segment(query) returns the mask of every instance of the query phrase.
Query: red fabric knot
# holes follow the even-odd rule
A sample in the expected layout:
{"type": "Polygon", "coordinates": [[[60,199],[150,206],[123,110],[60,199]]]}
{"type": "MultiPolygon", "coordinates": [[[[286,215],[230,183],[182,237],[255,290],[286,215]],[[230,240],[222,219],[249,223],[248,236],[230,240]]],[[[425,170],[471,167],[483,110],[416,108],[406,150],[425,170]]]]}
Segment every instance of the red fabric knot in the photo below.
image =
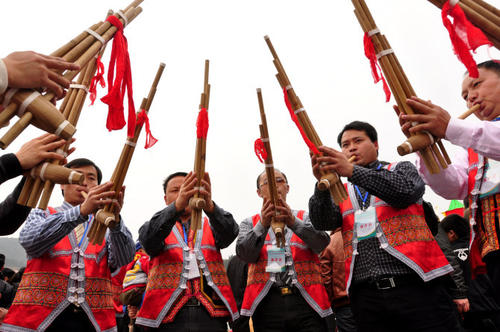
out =
{"type": "Polygon", "coordinates": [[[468,71],[470,77],[477,78],[479,74],[476,63],[470,51],[475,52],[479,46],[486,45],[490,46],[494,45],[489,41],[481,30],[473,25],[466,17],[466,16],[460,5],[451,6],[449,0],[443,5],[441,14],[443,23],[447,30],[448,30],[454,51],[459,60],[464,64],[468,71]],[[452,24],[448,16],[449,16],[454,19],[452,24]]]}
{"type": "Polygon", "coordinates": [[[315,154],[320,154],[319,150],[317,148],[314,144],[307,136],[299,122],[296,114],[295,113],[289,100],[287,91],[286,86],[283,90],[284,95],[285,103],[289,111],[291,117],[293,121],[296,125],[304,141],[310,150],[315,154]]]}
{"type": "Polygon", "coordinates": [[[97,83],[99,83],[103,89],[106,86],[104,78],[104,73],[105,69],[104,65],[101,60],[101,56],[99,54],[96,60],[96,64],[97,70],[95,76],[92,78],[89,89],[89,97],[91,101],[91,105],[93,105],[96,99],[97,95],[97,83]]]}
{"type": "Polygon", "coordinates": [[[146,138],[145,147],[143,148],[147,149],[151,147],[159,141],[155,138],[153,136],[150,129],[150,124],[148,115],[144,108],[137,115],[137,126],[141,126],[145,123],[146,138]]]}
{"type": "Polygon", "coordinates": [[[106,126],[108,130],[117,130],[123,128],[125,125],[123,101],[126,89],[128,100],[128,127],[127,134],[130,138],[134,136],[136,118],[135,109],[133,98],[132,79],[127,40],[123,34],[123,25],[117,17],[113,16],[109,16],[106,20],[118,28],[114,36],[107,78],[108,78],[108,94],[100,99],[103,103],[107,104],[109,109],[106,126]],[[116,67],[116,79],[115,76],[115,65],[116,67]]]}
{"type": "Polygon", "coordinates": [[[259,138],[255,140],[254,145],[254,150],[256,155],[261,163],[264,163],[267,158],[267,152],[264,143],[263,143],[261,138],[259,138]]]}
{"type": "Polygon", "coordinates": [[[364,47],[365,56],[369,59],[373,78],[375,84],[382,80],[383,85],[383,89],[386,96],[386,102],[390,101],[391,94],[390,89],[384,77],[380,66],[378,62],[377,55],[371,38],[368,34],[368,32],[365,32],[363,41],[364,47]]]}
{"type": "Polygon", "coordinates": [[[208,113],[206,108],[203,108],[199,111],[196,124],[197,128],[197,138],[202,138],[206,139],[209,126],[208,113]]]}

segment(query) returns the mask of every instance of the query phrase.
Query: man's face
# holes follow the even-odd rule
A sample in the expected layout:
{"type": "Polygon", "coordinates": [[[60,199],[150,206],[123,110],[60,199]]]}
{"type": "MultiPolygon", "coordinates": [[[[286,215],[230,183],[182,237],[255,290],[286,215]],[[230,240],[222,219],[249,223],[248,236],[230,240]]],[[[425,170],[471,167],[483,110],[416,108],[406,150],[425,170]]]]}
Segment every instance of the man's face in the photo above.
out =
{"type": "Polygon", "coordinates": [[[96,167],[88,165],[90,166],[83,166],[70,168],[83,174],[84,180],[82,185],[74,184],[65,184],[61,185],[61,189],[63,190],[64,194],[64,200],[74,206],[80,205],[85,200],[81,193],[83,191],[88,192],[92,188],[98,185],[98,177],[96,167]]]}
{"type": "MultiPolygon", "coordinates": [[[[277,192],[279,198],[286,202],[286,197],[289,190],[289,186],[285,178],[281,172],[274,170],[277,192]]],[[[269,186],[267,178],[267,174],[264,172],[259,179],[259,188],[257,189],[257,193],[259,197],[264,198],[270,200],[271,198],[269,186]]]]}
{"type": "Polygon", "coordinates": [[[481,120],[490,121],[500,116],[500,76],[494,71],[482,68],[479,68],[479,78],[473,78],[466,76],[462,84],[462,97],[465,99],[468,109],[479,103],[480,109],[474,113],[481,120]]]}
{"type": "Polygon", "coordinates": [[[178,176],[169,180],[167,184],[165,193],[164,198],[166,204],[169,205],[174,202],[177,198],[181,187],[184,181],[185,177],[183,176],[178,176]]]}
{"type": "Polygon", "coordinates": [[[378,151],[378,142],[372,142],[367,135],[365,131],[359,130],[348,130],[343,133],[341,140],[341,147],[342,151],[346,156],[349,160],[353,156],[357,157],[356,158],[353,163],[357,165],[364,166],[369,164],[377,159],[378,151]]]}

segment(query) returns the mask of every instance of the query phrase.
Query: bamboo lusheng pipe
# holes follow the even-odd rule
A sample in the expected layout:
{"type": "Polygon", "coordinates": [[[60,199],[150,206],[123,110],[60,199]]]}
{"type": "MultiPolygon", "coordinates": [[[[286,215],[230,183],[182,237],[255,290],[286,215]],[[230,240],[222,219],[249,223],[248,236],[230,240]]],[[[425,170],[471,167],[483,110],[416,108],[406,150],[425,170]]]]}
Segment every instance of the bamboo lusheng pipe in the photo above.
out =
{"type": "MultiPolygon", "coordinates": [[[[481,29],[497,49],[500,49],[500,10],[492,5],[480,0],[462,0],[457,3],[462,9],[472,24],[481,29]]],[[[441,9],[446,2],[446,0],[428,0],[434,5],[441,9]]]]}
{"type": "MultiPolygon", "coordinates": [[[[381,66],[388,83],[400,110],[405,114],[415,114],[414,110],[406,103],[406,99],[416,95],[408,79],[387,40],[378,30],[372,16],[363,0],[352,0],[355,8],[355,14],[362,28],[365,33],[371,33],[371,38],[376,53],[380,55],[382,51],[386,52],[380,56],[378,60],[381,66]]],[[[442,144],[437,145],[434,144],[419,151],[426,166],[432,174],[440,173],[440,168],[446,168],[448,163],[447,154],[442,144]]]]}
{"type": "MultiPolygon", "coordinates": [[[[278,72],[276,76],[281,87],[287,95],[293,110],[296,114],[299,122],[309,140],[317,147],[323,145],[305,110],[303,105],[294,90],[279,58],[268,36],[265,36],[264,38],[273,56],[273,62],[278,72]]],[[[318,184],[318,188],[322,190],[329,190],[332,197],[335,203],[339,204],[348,197],[347,193],[337,173],[323,173],[323,178],[318,184]]]]}
{"type": "MultiPolygon", "coordinates": [[[[278,206],[278,195],[275,174],[275,170],[273,165],[273,161],[266,116],[265,113],[261,89],[257,89],[257,94],[260,113],[261,120],[261,124],[259,125],[261,140],[263,143],[266,153],[266,157],[264,161],[268,187],[270,195],[270,200],[274,206],[278,206]]],[[[282,221],[277,221],[274,215],[271,220],[271,226],[276,238],[276,246],[280,248],[284,248],[286,243],[285,236],[285,223],[282,221]]],[[[279,212],[275,211],[275,215],[279,215],[279,212]]]]}
{"type": "MultiPolygon", "coordinates": [[[[423,133],[418,134],[410,137],[402,144],[398,146],[397,150],[400,156],[403,156],[431,145],[435,141],[431,135],[423,133]]],[[[470,115],[477,111],[480,106],[478,103],[458,117],[458,119],[466,119],[470,115]]]]}
{"type": "MultiPolygon", "coordinates": [[[[196,187],[200,188],[202,179],[204,178],[205,171],[206,151],[206,136],[200,135],[197,134],[196,146],[195,151],[194,172],[196,175],[196,187]]],[[[194,231],[194,235],[198,233],[196,232],[201,229],[202,208],[198,207],[207,205],[205,201],[200,195],[198,190],[190,200],[189,204],[191,208],[190,230],[194,231]]],[[[201,95],[200,105],[199,106],[200,112],[198,116],[200,117],[201,112],[208,111],[210,95],[209,72],[209,60],[205,60],[204,77],[203,92],[201,95]]]]}
{"type": "MultiPolygon", "coordinates": [[[[128,137],[126,142],[123,148],[117,164],[112,175],[111,180],[113,184],[111,190],[115,192],[113,199],[117,200],[121,191],[135,148],[143,126],[143,123],[137,122],[133,137],[128,137]]],[[[111,204],[107,204],[104,208],[99,210],[95,215],[95,221],[89,231],[88,237],[90,242],[94,244],[101,244],[104,239],[107,228],[115,226],[119,222],[119,218],[116,214],[115,205],[111,204]]],[[[160,64],[154,79],[147,97],[143,99],[140,107],[141,111],[144,110],[148,114],[157,89],[158,84],[165,67],[165,63],[160,63],[160,64]]]]}
{"type": "MultiPolygon", "coordinates": [[[[54,93],[48,93],[43,96],[36,98],[28,107],[26,112],[22,114],[21,118],[0,140],[0,147],[4,149],[31,123],[46,131],[58,134],[61,123],[59,114],[54,106],[49,101],[54,97],[54,93]],[[35,102],[42,103],[42,109],[34,106],[35,102]],[[40,100],[45,99],[45,101],[40,100]]],[[[103,47],[102,42],[98,40],[93,36],[87,33],[86,37],[61,57],[66,61],[73,62],[83,68],[99,51],[103,47]]],[[[5,109],[4,117],[0,117],[0,123],[7,123],[8,120],[15,115],[19,105],[25,101],[27,96],[16,96],[20,93],[16,93],[11,102],[5,109]]],[[[118,29],[106,20],[94,31],[103,38],[106,44],[118,29]]],[[[132,5],[143,1],[137,0],[127,7],[127,9],[124,14],[129,24],[143,10],[139,7],[133,7],[132,5]]],[[[75,128],[68,124],[65,129],[64,133],[59,133],[61,137],[68,139],[74,134],[75,128]],[[72,132],[68,135],[65,131],[72,132]]],[[[80,71],[68,71],[62,76],[71,81],[80,71]]],[[[124,24],[124,19],[116,14],[115,16],[124,24]]],[[[68,49],[71,42],[61,48],[68,49]]]]}

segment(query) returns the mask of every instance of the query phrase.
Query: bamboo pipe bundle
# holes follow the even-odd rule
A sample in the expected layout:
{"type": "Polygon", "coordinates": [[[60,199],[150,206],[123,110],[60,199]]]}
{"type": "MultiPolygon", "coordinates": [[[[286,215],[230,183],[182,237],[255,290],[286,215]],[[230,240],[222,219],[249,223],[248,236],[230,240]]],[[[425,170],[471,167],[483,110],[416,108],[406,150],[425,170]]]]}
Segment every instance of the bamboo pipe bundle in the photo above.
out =
{"type": "MultiPolygon", "coordinates": [[[[197,179],[196,183],[196,187],[200,188],[202,186],[201,182],[205,173],[206,149],[206,136],[201,135],[197,135],[197,138],[195,152],[194,171],[197,179]]],[[[190,229],[196,234],[197,231],[201,229],[202,210],[206,204],[205,200],[200,196],[198,190],[189,201],[189,205],[191,209],[191,220],[190,229]]],[[[199,104],[200,113],[208,111],[209,105],[210,92],[209,75],[209,60],[205,60],[204,80],[203,91],[201,95],[200,106],[199,104]]]]}
{"type": "MultiPolygon", "coordinates": [[[[500,10],[488,3],[482,0],[462,0],[457,3],[462,9],[471,23],[482,30],[486,36],[493,44],[498,49],[500,49],[500,10]]],[[[442,9],[447,0],[427,0],[439,8],[442,9]]]]}
{"type": "MultiPolygon", "coordinates": [[[[268,36],[264,36],[265,40],[273,56],[273,62],[278,72],[276,75],[278,81],[281,87],[286,93],[295,114],[308,139],[317,147],[322,146],[323,145],[304,108],[299,98],[296,94],[293,88],[281,62],[268,36]]],[[[329,173],[323,172],[321,181],[318,182],[318,188],[321,190],[329,190],[332,197],[335,203],[339,204],[348,197],[346,190],[339,177],[335,172],[329,173]]]]}
{"type": "MultiPolygon", "coordinates": [[[[266,152],[266,157],[264,161],[268,187],[270,195],[270,199],[273,205],[277,207],[278,201],[278,195],[276,183],[275,174],[268,130],[261,89],[257,89],[257,94],[260,113],[261,123],[259,126],[261,138],[266,152]]],[[[276,246],[280,248],[285,248],[285,223],[282,221],[278,221],[273,215],[271,222],[271,227],[276,237],[276,246]]],[[[279,212],[275,211],[276,216],[279,212]]]]}
{"type": "MultiPolygon", "coordinates": [[[[394,52],[385,36],[380,33],[368,8],[363,0],[352,0],[355,8],[354,12],[364,32],[370,36],[379,62],[391,90],[400,110],[405,114],[413,114],[416,112],[406,103],[406,99],[416,95],[394,52]]],[[[433,174],[439,173],[441,168],[446,168],[451,162],[445,149],[441,142],[436,139],[426,132],[416,133],[416,140],[432,143],[418,151],[421,155],[424,162],[429,171],[433,174]]],[[[412,151],[416,150],[412,146],[412,151]]]]}
{"type": "MultiPolygon", "coordinates": [[[[124,145],[117,164],[115,168],[110,181],[113,183],[111,190],[115,192],[113,200],[118,200],[128,169],[132,159],[135,148],[143,126],[142,122],[137,121],[133,137],[128,137],[124,145]]],[[[95,215],[95,219],[89,231],[88,236],[90,243],[97,244],[101,244],[105,236],[107,228],[116,226],[119,222],[119,217],[113,204],[108,204],[102,209],[98,210],[95,215]]],[[[140,109],[148,113],[155,95],[159,81],[163,73],[165,66],[164,62],[160,64],[147,97],[143,98],[140,109]]]]}
{"type": "MultiPolygon", "coordinates": [[[[76,130],[60,113],[50,101],[54,98],[54,93],[46,93],[43,95],[32,89],[10,89],[5,95],[3,103],[5,107],[0,116],[0,126],[8,124],[9,120],[17,114],[20,118],[7,132],[0,140],[0,148],[5,149],[30,123],[46,131],[53,133],[63,138],[68,139],[72,137],[76,130]]],[[[98,26],[93,33],[100,35],[103,42],[87,31],[81,34],[65,45],[53,53],[59,55],[65,60],[76,64],[83,68],[95,57],[102,47],[106,43],[113,38],[117,28],[107,21],[98,23],[92,27],[98,26]],[[85,38],[81,39],[83,34],[87,34],[85,38]]],[[[135,0],[132,4],[115,16],[123,23],[125,22],[124,16],[129,24],[132,21],[142,12],[142,8],[137,6],[144,0],[135,0]]],[[[66,71],[63,76],[67,79],[71,81],[78,75],[79,71],[66,71]]]]}
{"type": "MultiPolygon", "coordinates": [[[[428,139],[420,139],[419,140],[420,136],[411,136],[402,144],[397,148],[398,153],[402,156],[406,155],[410,153],[414,150],[419,150],[426,147],[430,145],[431,142],[429,136],[424,136],[428,139]]],[[[462,114],[458,118],[463,120],[478,110],[481,105],[477,104],[462,114]]]]}

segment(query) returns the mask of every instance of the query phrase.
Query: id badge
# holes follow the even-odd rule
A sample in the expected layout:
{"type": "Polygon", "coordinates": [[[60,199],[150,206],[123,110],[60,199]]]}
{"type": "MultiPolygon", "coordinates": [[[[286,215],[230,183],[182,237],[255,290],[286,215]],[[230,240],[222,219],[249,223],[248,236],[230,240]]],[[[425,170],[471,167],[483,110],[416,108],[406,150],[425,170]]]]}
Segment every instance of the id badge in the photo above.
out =
{"type": "Polygon", "coordinates": [[[363,240],[369,238],[375,237],[376,233],[376,222],[377,218],[376,217],[375,208],[370,207],[363,211],[361,210],[355,212],[355,224],[357,236],[358,240],[363,240]]]}
{"type": "Polygon", "coordinates": [[[198,266],[194,252],[190,251],[189,257],[188,274],[188,280],[194,279],[200,277],[199,269],[198,266]]]}
{"type": "Polygon", "coordinates": [[[268,254],[268,262],[265,271],[268,272],[277,273],[284,272],[285,270],[285,249],[283,248],[279,248],[275,246],[268,246],[267,252],[268,254]]]}

